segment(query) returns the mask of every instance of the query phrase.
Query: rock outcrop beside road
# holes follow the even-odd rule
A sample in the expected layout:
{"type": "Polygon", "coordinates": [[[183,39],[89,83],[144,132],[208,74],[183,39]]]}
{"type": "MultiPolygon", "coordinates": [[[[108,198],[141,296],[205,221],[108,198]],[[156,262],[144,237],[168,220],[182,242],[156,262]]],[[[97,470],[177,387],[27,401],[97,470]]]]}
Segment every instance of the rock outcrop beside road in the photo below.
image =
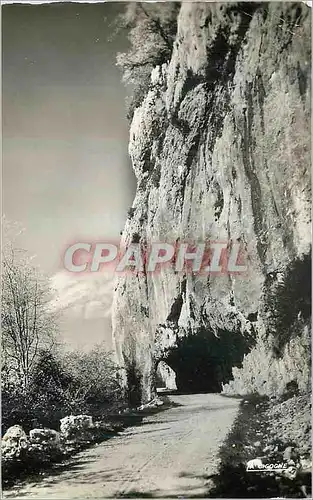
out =
{"type": "Polygon", "coordinates": [[[248,269],[244,276],[226,274],[204,276],[176,272],[168,265],[156,273],[127,274],[118,278],[116,286],[113,317],[114,340],[119,362],[125,367],[136,398],[143,402],[151,401],[155,392],[155,373],[159,360],[166,361],[175,371],[178,388],[192,379],[197,387],[196,364],[206,380],[205,390],[217,390],[232,378],[232,366],[243,367],[236,372],[231,392],[238,392],[243,380],[249,391],[257,390],[266,394],[282,394],[289,382],[295,382],[302,391],[307,390],[309,377],[310,299],[310,248],[311,243],[310,216],[310,149],[311,9],[304,3],[234,3],[224,4],[184,2],[181,7],[177,22],[177,34],[170,60],[152,70],[150,87],[141,105],[135,110],[130,130],[129,151],[138,185],[133,207],[122,236],[122,243],[179,242],[221,241],[241,243],[247,258],[248,269]],[[232,354],[222,363],[213,363],[206,376],[192,347],[208,341],[215,348],[213,358],[221,347],[232,354]],[[296,362],[292,362],[293,353],[297,353],[296,362]]]}

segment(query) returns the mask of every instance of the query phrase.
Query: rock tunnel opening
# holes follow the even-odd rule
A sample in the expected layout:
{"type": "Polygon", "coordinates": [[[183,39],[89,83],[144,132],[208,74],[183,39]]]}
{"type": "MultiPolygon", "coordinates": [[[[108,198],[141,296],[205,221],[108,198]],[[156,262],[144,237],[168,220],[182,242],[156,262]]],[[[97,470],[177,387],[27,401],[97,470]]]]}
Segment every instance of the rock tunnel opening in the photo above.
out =
{"type": "Polygon", "coordinates": [[[176,391],[177,389],[176,378],[176,374],[174,370],[164,361],[160,361],[157,366],[156,373],[156,389],[161,392],[162,391],[176,391]]]}
{"type": "Polygon", "coordinates": [[[251,348],[254,342],[252,338],[248,339],[239,333],[220,330],[216,336],[214,333],[203,328],[199,331],[191,335],[179,338],[176,345],[168,351],[165,361],[176,374],[176,382],[177,390],[182,393],[221,392],[223,383],[229,382],[232,378],[232,370],[233,366],[240,367],[244,356],[251,348]]]}

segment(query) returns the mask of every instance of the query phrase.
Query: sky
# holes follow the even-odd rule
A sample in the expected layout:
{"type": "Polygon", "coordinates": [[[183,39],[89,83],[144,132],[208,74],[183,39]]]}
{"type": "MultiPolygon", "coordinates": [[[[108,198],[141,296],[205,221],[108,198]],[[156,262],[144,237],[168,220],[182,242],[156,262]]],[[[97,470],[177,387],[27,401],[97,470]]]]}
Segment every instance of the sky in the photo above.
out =
{"type": "Polygon", "coordinates": [[[127,210],[131,206],[135,190],[135,181],[127,151],[128,143],[128,127],[125,108],[126,89],[122,83],[120,70],[115,65],[116,53],[127,49],[127,38],[123,31],[112,38],[114,20],[122,8],[121,4],[108,3],[104,4],[28,5],[5,5],[2,9],[3,41],[2,45],[3,117],[3,212],[7,219],[19,222],[24,229],[20,244],[36,257],[35,261],[51,279],[66,307],[61,335],[73,346],[85,346],[104,339],[110,344],[110,302],[112,298],[112,288],[108,277],[103,276],[103,283],[99,283],[99,277],[74,278],[63,271],[61,257],[65,247],[74,241],[118,239],[125,222],[127,210]],[[89,307],[81,307],[82,300],[89,307]]]}

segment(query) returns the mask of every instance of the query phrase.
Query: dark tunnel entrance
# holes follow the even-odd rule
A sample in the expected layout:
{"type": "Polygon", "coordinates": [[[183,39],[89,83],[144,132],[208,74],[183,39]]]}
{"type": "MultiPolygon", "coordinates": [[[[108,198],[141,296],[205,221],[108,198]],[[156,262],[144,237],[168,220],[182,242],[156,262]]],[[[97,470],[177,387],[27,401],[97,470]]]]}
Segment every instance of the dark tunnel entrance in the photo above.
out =
{"type": "Polygon", "coordinates": [[[222,392],[222,384],[227,382],[232,379],[232,368],[236,366],[240,367],[244,355],[252,348],[253,340],[247,341],[240,333],[236,333],[220,330],[217,337],[213,332],[203,329],[191,335],[179,338],[176,346],[169,351],[165,361],[176,372],[176,380],[177,390],[181,393],[222,392]]]}

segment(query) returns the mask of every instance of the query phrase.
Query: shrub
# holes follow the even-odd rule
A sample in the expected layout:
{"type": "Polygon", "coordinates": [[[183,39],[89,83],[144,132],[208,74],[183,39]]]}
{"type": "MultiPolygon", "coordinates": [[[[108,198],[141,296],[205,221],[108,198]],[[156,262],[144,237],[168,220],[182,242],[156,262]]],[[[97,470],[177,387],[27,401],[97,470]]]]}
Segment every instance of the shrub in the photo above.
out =
{"type": "Polygon", "coordinates": [[[2,391],[2,425],[4,430],[13,425],[19,424],[27,431],[35,427],[45,426],[57,429],[59,424],[59,419],[70,410],[66,394],[66,388],[70,382],[70,378],[64,368],[62,361],[54,354],[48,351],[44,351],[40,353],[38,362],[35,368],[26,392],[23,387],[13,384],[7,384],[2,391]]]}
{"type": "Polygon", "coordinates": [[[67,389],[67,395],[72,405],[74,411],[94,414],[103,414],[103,412],[121,403],[123,397],[120,382],[121,378],[119,369],[112,359],[112,355],[105,350],[104,346],[100,344],[91,351],[86,353],[76,352],[68,354],[66,360],[71,378],[71,382],[67,389]]]}
{"type": "Polygon", "coordinates": [[[41,351],[31,382],[27,391],[20,386],[13,384],[6,384],[2,390],[2,432],[16,424],[20,425],[27,431],[35,427],[47,427],[58,430],[60,419],[70,414],[90,413],[96,416],[102,416],[122,403],[122,393],[118,368],[114,363],[110,354],[101,345],[95,347],[92,351],[85,353],[76,352],[70,353],[65,356],[55,352],[41,351]]]}
{"type": "Polygon", "coordinates": [[[270,346],[260,338],[255,347],[245,356],[242,364],[242,368],[233,368],[233,380],[226,384],[223,388],[224,393],[229,394],[243,395],[254,393],[271,396],[280,396],[289,391],[299,389],[300,393],[309,391],[310,381],[310,334],[309,330],[306,326],[303,330],[302,335],[292,339],[285,347],[281,358],[274,358],[270,346]]]}
{"type": "Polygon", "coordinates": [[[292,262],[284,272],[267,275],[264,290],[265,297],[263,314],[266,318],[267,334],[273,353],[276,357],[282,357],[284,348],[289,341],[302,333],[303,326],[310,321],[311,311],[311,255],[307,255],[302,258],[292,262]]]}
{"type": "Polygon", "coordinates": [[[169,60],[171,55],[177,28],[177,16],[180,4],[171,2],[159,4],[159,3],[152,4],[146,3],[135,2],[127,4],[124,14],[118,18],[118,29],[124,28],[128,30],[128,37],[130,44],[128,52],[117,54],[117,65],[122,69],[124,82],[132,88],[132,96],[128,103],[128,117],[131,121],[135,108],[140,105],[149,87],[151,72],[154,66],[161,65],[169,60]]]}

